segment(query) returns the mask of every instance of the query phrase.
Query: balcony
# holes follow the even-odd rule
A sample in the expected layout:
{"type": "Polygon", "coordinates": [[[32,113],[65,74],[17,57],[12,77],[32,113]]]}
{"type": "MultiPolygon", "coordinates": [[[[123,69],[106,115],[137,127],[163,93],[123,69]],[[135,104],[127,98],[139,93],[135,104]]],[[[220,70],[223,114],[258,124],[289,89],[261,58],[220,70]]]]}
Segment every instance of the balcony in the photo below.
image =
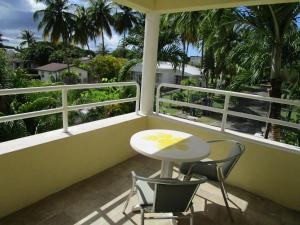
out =
{"type": "MultiPolygon", "coordinates": [[[[122,211],[125,200],[131,186],[131,178],[129,174],[131,170],[139,171],[140,175],[156,177],[160,172],[160,162],[140,155],[131,158],[113,167],[69,187],[9,216],[0,220],[0,225],[16,225],[23,224],[32,225],[47,224],[63,225],[74,224],[78,225],[97,224],[139,224],[140,219],[138,214],[128,212],[128,215],[124,216],[122,211]]],[[[295,225],[299,223],[300,213],[290,210],[271,201],[235,187],[231,186],[228,189],[231,198],[236,205],[230,204],[237,225],[238,224],[248,225],[253,224],[282,224],[295,225]]],[[[228,217],[220,191],[214,183],[209,182],[201,186],[194,200],[195,209],[197,213],[195,217],[195,224],[229,224],[228,217]]],[[[170,221],[157,221],[153,220],[145,224],[170,224],[170,221]]],[[[190,224],[185,220],[179,220],[179,225],[190,224]]],[[[130,207],[136,204],[136,197],[133,197],[130,207]]],[[[173,175],[177,177],[176,170],[173,175]]]]}
{"type": "MultiPolygon", "coordinates": [[[[134,170],[139,174],[146,176],[159,176],[160,162],[138,155],[132,149],[129,144],[130,137],[135,133],[142,130],[163,128],[184,131],[200,137],[205,140],[222,139],[235,139],[241,141],[246,147],[246,151],[227,180],[231,197],[236,205],[232,204],[235,219],[241,224],[300,224],[300,181],[299,177],[300,165],[300,148],[283,143],[276,142],[251,135],[231,130],[227,127],[228,117],[233,116],[285,126],[295,129],[300,129],[299,124],[247,113],[234,111],[229,106],[232,98],[256,99],[269,103],[286,104],[299,107],[300,102],[216,90],[165,84],[159,87],[155,97],[155,74],[160,12],[213,8],[217,4],[201,3],[189,0],[190,8],[179,1],[168,9],[166,1],[140,1],[145,4],[134,3],[137,1],[120,1],[121,2],[131,2],[131,6],[147,11],[146,19],[143,75],[141,88],[135,83],[90,84],[86,85],[69,85],[22,89],[0,90],[0,95],[19,94],[52,91],[61,91],[61,107],[40,111],[0,117],[0,122],[10,121],[57,113],[62,113],[63,129],[48,132],[0,143],[0,218],[0,224],[138,224],[139,215],[130,214],[125,217],[120,212],[131,184],[130,171],[134,170]],[[67,98],[69,90],[107,87],[136,86],[136,97],[78,105],[68,105],[67,98]],[[115,117],[73,126],[68,126],[68,111],[129,102],[136,102],[135,112],[115,117]],[[159,106],[164,103],[214,112],[221,115],[220,127],[213,126],[163,114],[159,106]],[[163,87],[203,92],[224,96],[224,104],[219,108],[164,98],[160,92],[163,87]],[[153,104],[156,96],[156,113],[153,113],[153,104]]],[[[197,224],[229,224],[220,192],[215,184],[208,182],[201,187],[195,199],[197,215],[197,224]]],[[[231,1],[228,5],[218,1],[222,7],[238,6],[243,3],[252,4],[264,2],[231,1]]],[[[219,153],[213,151],[212,158],[219,158],[219,153]]],[[[184,220],[178,224],[185,224],[184,220]]]]}
{"type": "MultiPolygon", "coordinates": [[[[137,224],[140,216],[131,214],[127,217],[122,216],[121,211],[125,197],[129,190],[131,184],[130,171],[134,170],[144,176],[159,176],[160,162],[138,155],[131,149],[129,142],[130,136],[141,130],[161,128],[179,130],[191,133],[206,140],[230,138],[239,140],[245,144],[247,150],[234,169],[227,181],[232,199],[236,205],[230,205],[233,209],[235,218],[242,224],[253,224],[253,220],[258,224],[297,224],[300,218],[300,208],[299,179],[294,179],[300,169],[300,156],[298,147],[259,138],[226,129],[226,116],[223,126],[219,128],[158,113],[146,116],[134,113],[69,127],[65,121],[67,132],[57,130],[0,143],[0,165],[1,187],[0,198],[2,202],[0,206],[1,217],[0,224],[30,224],[137,224]]],[[[207,224],[229,224],[220,191],[214,183],[206,183],[201,187],[195,200],[198,213],[197,221],[207,224]]],[[[35,117],[39,112],[25,115],[14,115],[9,118],[2,117],[2,120],[35,117]]],[[[74,106],[65,105],[60,112],[64,113],[63,109],[70,110],[74,108],[88,107],[88,105],[74,106]]],[[[157,103],[166,101],[161,95],[158,87],[157,103]]],[[[97,103],[97,105],[108,104],[117,104],[118,100],[104,103],[97,103]]],[[[33,90],[13,90],[20,93],[34,91],[33,90]]],[[[189,103],[171,102],[173,104],[180,104],[188,107],[189,103]]],[[[134,97],[129,101],[137,101],[137,108],[139,99],[134,97]]],[[[219,113],[232,114],[230,110],[219,113]]],[[[175,87],[187,89],[196,87],[175,87]]],[[[234,93],[224,92],[225,96],[234,93]]],[[[293,127],[298,124],[285,124],[293,127]]],[[[211,157],[221,156],[215,153],[211,157]]],[[[263,100],[270,101],[273,99],[265,98],[263,100]]],[[[196,91],[211,91],[205,89],[196,91]]],[[[189,107],[204,107],[193,105],[189,107]]],[[[9,93],[14,91],[2,90],[9,93]]],[[[76,88],[72,86],[64,88],[76,88]]],[[[179,224],[185,224],[184,220],[179,224]]],[[[209,108],[205,110],[215,110],[209,108]]],[[[44,111],[40,113],[49,113],[44,111]]],[[[173,175],[176,176],[176,170],[173,175]]]]}

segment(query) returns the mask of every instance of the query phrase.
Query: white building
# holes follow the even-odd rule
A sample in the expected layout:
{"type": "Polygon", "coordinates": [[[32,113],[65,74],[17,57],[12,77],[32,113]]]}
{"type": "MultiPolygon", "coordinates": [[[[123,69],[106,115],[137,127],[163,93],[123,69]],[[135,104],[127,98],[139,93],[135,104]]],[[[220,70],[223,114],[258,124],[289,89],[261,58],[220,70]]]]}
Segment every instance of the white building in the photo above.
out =
{"type": "Polygon", "coordinates": [[[200,56],[190,56],[190,64],[193,65],[200,65],[201,63],[201,61],[202,57],[200,56]]]}
{"type": "MultiPolygon", "coordinates": [[[[38,74],[40,75],[41,79],[42,80],[46,81],[50,80],[54,80],[58,81],[62,80],[61,77],[64,72],[68,70],[68,66],[67,64],[59,63],[52,63],[39,67],[37,67],[36,70],[38,70],[38,74]]],[[[70,71],[78,73],[81,83],[87,83],[88,81],[88,72],[73,65],[70,65],[70,71]]]]}
{"type": "MultiPolygon", "coordinates": [[[[170,62],[160,62],[157,64],[156,71],[156,84],[163,83],[180,84],[182,73],[182,67],[180,66],[175,70],[170,62]]],[[[197,85],[201,84],[202,87],[202,83],[203,77],[199,68],[189,65],[185,65],[184,75],[184,79],[192,79],[196,81],[197,85]]],[[[139,82],[141,78],[142,72],[142,67],[143,67],[142,63],[138,63],[133,67],[131,69],[131,79],[139,82]]]]}

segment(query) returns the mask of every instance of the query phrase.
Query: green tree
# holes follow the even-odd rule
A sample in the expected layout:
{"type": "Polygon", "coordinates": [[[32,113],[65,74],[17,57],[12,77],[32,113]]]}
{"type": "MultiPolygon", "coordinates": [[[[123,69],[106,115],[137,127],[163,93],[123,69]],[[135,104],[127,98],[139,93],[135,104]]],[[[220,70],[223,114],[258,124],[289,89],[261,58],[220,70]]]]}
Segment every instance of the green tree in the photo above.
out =
{"type": "Polygon", "coordinates": [[[49,63],[49,58],[51,54],[55,51],[55,47],[52,43],[46,42],[35,42],[27,48],[21,49],[21,57],[25,60],[32,61],[34,64],[39,65],[44,65],[49,63]]]}
{"type": "Polygon", "coordinates": [[[200,11],[195,11],[191,12],[184,12],[180,13],[168,14],[167,15],[163,17],[163,27],[165,27],[170,30],[171,30],[179,35],[181,42],[182,47],[182,51],[186,57],[182,57],[181,65],[182,67],[182,75],[181,79],[183,80],[184,78],[184,74],[185,66],[188,61],[187,52],[188,54],[189,45],[191,44],[195,44],[198,42],[199,38],[199,26],[203,16],[203,13],[200,11]]]}
{"type": "MultiPolygon", "coordinates": [[[[281,76],[283,43],[287,30],[291,24],[295,24],[296,18],[299,12],[300,8],[299,4],[295,3],[293,4],[282,4],[261,6],[249,7],[244,8],[237,11],[237,15],[241,22],[247,25],[249,29],[252,29],[263,37],[267,38],[268,42],[271,46],[272,51],[271,58],[271,65],[270,80],[271,84],[270,97],[281,98],[282,92],[282,80],[281,76]]],[[[273,118],[279,119],[281,114],[281,104],[272,103],[270,109],[270,117],[273,118]]],[[[280,140],[280,135],[279,126],[273,124],[272,128],[273,140],[280,140]]],[[[265,134],[265,138],[268,138],[269,131],[271,126],[272,125],[268,124],[265,134]]]]}
{"type": "Polygon", "coordinates": [[[114,24],[114,18],[112,14],[112,9],[111,2],[106,0],[89,0],[88,15],[89,13],[90,18],[93,22],[92,26],[95,27],[95,35],[100,35],[102,40],[102,55],[104,55],[106,51],[105,52],[104,34],[106,34],[110,39],[112,36],[112,32],[111,28],[114,24]]]}
{"type": "Polygon", "coordinates": [[[4,46],[3,41],[4,43],[5,39],[3,39],[3,35],[4,34],[0,33],[0,48],[3,48],[4,46]]]}
{"type": "MultiPolygon", "coordinates": [[[[1,123],[0,124],[0,131],[1,129],[0,136],[0,142],[8,141],[9,140],[23,137],[27,135],[26,125],[25,124],[23,120],[18,120],[16,121],[12,121],[1,123]]],[[[0,112],[0,117],[3,116],[4,116],[4,114],[0,112]]]]}
{"type": "Polygon", "coordinates": [[[93,25],[88,13],[88,11],[82,6],[77,6],[76,9],[75,14],[76,16],[74,28],[74,34],[73,39],[74,43],[79,44],[83,47],[85,44],[90,51],[89,43],[88,45],[89,38],[93,38],[94,33],[95,33],[93,25]]]}
{"type": "Polygon", "coordinates": [[[102,56],[103,55],[98,55],[100,56],[96,56],[91,62],[90,65],[93,72],[94,77],[96,77],[99,83],[103,78],[105,78],[110,80],[111,79],[118,77],[119,72],[126,60],[122,58],[116,58],[112,56],[108,55],[102,56]]]}
{"type": "MultiPolygon", "coordinates": [[[[180,42],[179,36],[171,30],[167,29],[162,29],[164,30],[160,30],[158,46],[158,52],[157,61],[170,61],[173,65],[175,69],[183,59],[181,58],[187,58],[186,54],[182,52],[179,46],[180,42]]],[[[128,36],[122,41],[125,41],[126,45],[130,48],[134,58],[141,59],[143,54],[144,38],[144,30],[143,25],[139,25],[130,30],[128,36]]]]}
{"type": "MultiPolygon", "coordinates": [[[[118,5],[118,8],[122,11],[118,11],[114,16],[115,16],[115,27],[116,31],[120,34],[123,34],[123,40],[125,40],[126,36],[126,35],[130,29],[132,29],[137,23],[138,25],[138,16],[139,16],[138,12],[132,10],[132,9],[125,6],[118,5]]],[[[125,42],[123,42],[123,47],[124,53],[122,57],[125,57],[125,42]]]]}
{"type": "Polygon", "coordinates": [[[10,75],[12,72],[12,68],[10,66],[9,62],[7,58],[4,50],[2,49],[0,49],[0,89],[4,88],[8,88],[10,86],[10,82],[9,77],[10,79],[10,75]]]}
{"type": "Polygon", "coordinates": [[[22,47],[26,45],[29,47],[31,44],[35,43],[36,39],[35,37],[35,33],[32,30],[26,29],[22,31],[20,37],[18,37],[22,40],[23,40],[20,44],[21,48],[22,47]]]}
{"type": "Polygon", "coordinates": [[[80,82],[80,78],[78,73],[71,71],[65,71],[62,75],[62,77],[61,77],[64,83],[67,84],[75,84],[80,82]]]}
{"type": "Polygon", "coordinates": [[[41,30],[42,28],[44,38],[50,37],[51,42],[57,43],[60,39],[64,42],[70,43],[71,39],[71,35],[73,30],[75,20],[75,16],[71,11],[71,6],[68,2],[68,0],[41,0],[46,6],[46,8],[41,10],[36,11],[33,15],[34,20],[38,22],[38,29],[41,30]]]}

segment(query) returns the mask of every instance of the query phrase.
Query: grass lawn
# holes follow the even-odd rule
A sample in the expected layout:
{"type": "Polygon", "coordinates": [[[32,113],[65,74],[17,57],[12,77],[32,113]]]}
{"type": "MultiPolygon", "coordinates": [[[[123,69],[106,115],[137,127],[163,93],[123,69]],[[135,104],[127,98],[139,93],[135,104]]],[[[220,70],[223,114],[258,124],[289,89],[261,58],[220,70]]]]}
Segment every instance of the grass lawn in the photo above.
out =
{"type": "Polygon", "coordinates": [[[202,116],[200,117],[199,117],[197,121],[203,123],[207,124],[211,124],[219,121],[215,119],[210,117],[202,116]]]}

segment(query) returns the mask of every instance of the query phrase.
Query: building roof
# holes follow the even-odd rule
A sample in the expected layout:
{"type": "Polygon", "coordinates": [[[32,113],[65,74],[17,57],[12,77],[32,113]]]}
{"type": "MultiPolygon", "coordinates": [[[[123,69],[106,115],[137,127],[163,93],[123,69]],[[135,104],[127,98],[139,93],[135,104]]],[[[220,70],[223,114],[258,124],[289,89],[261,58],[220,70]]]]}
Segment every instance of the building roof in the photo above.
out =
{"type": "MultiPolygon", "coordinates": [[[[158,61],[156,72],[170,71],[174,71],[174,75],[181,75],[182,67],[180,66],[176,68],[176,70],[175,71],[172,64],[173,63],[160,61],[159,63],[158,61]]],[[[203,76],[200,69],[194,66],[189,65],[185,65],[185,76],[203,76]]],[[[137,63],[131,70],[131,71],[138,72],[142,72],[142,63],[137,63]]]]}
{"type": "MultiPolygon", "coordinates": [[[[67,64],[59,63],[51,63],[40,67],[34,68],[37,70],[47,71],[54,72],[62,70],[67,68],[68,66],[67,64]]],[[[72,65],[69,66],[72,67],[72,65]]]]}

